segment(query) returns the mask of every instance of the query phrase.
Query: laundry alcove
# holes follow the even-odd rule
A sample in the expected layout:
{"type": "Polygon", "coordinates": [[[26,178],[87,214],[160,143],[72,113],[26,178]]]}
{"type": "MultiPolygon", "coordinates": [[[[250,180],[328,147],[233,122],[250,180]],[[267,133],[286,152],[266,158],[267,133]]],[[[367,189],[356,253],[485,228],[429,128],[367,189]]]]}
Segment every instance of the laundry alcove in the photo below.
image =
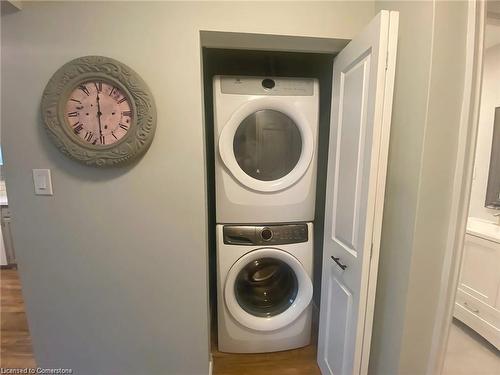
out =
{"type": "MultiPolygon", "coordinates": [[[[323,53],[257,49],[257,45],[243,42],[250,36],[238,34],[244,41],[234,43],[238,45],[247,44],[253,49],[213,48],[203,47],[203,68],[207,177],[209,211],[209,255],[210,295],[213,350],[217,350],[217,270],[215,229],[216,225],[215,184],[214,161],[216,156],[214,151],[213,92],[213,78],[220,75],[229,76],[284,77],[314,78],[318,80],[320,89],[319,96],[320,100],[318,144],[318,166],[316,196],[315,223],[319,223],[315,228],[314,238],[321,238],[323,233],[317,229],[322,227],[324,219],[324,201],[326,181],[326,160],[327,156],[330,113],[332,70],[333,59],[336,53],[332,51],[323,53]]],[[[314,245],[313,267],[314,271],[314,304],[316,317],[318,312],[321,269],[321,241],[316,241],[314,245]]],[[[226,35],[226,33],[215,33],[218,40],[239,39],[236,35],[226,35]]],[[[278,36],[257,36],[269,45],[269,38],[281,42],[285,38],[278,36]]],[[[348,41],[342,40],[331,44],[344,46],[348,41]]],[[[221,43],[214,42],[209,45],[221,47],[221,43]]],[[[313,330],[317,330],[317,324],[313,324],[313,330]]],[[[207,33],[212,41],[212,33],[207,33]]],[[[312,337],[318,337],[316,331],[312,337]]],[[[276,47],[284,43],[276,43],[276,47]]],[[[224,44],[231,46],[232,42],[224,44]]]]}
{"type": "MultiPolygon", "coordinates": [[[[391,107],[384,107],[392,97],[393,66],[389,68],[388,35],[396,32],[397,16],[384,11],[371,22],[362,34],[350,44],[348,40],[202,31],[201,38],[207,180],[211,324],[213,351],[216,355],[215,374],[220,360],[217,345],[217,321],[224,322],[218,333],[226,341],[227,323],[238,331],[233,338],[235,351],[224,343],[223,351],[239,353],[254,353],[283,350],[300,346],[268,345],[269,337],[276,337],[277,342],[289,336],[279,334],[280,329],[296,330],[293,322],[272,326],[272,321],[279,322],[302,304],[303,290],[301,271],[293,273],[290,268],[297,259],[301,263],[301,250],[280,250],[292,238],[313,248],[311,263],[313,272],[307,271],[312,280],[314,295],[311,302],[313,314],[321,327],[318,362],[323,373],[330,373],[332,367],[368,366],[358,357],[371,336],[371,328],[365,332],[359,330],[360,324],[371,323],[371,317],[365,317],[364,307],[373,308],[373,301],[363,300],[374,293],[373,273],[371,286],[368,281],[373,249],[372,233],[380,230],[380,218],[370,219],[375,207],[383,197],[388,131],[391,116],[379,117],[391,107]],[[234,216],[219,216],[224,198],[219,191],[223,175],[227,180],[238,177],[227,162],[227,153],[236,160],[241,148],[252,158],[253,146],[241,146],[236,138],[225,140],[221,125],[217,118],[222,110],[215,97],[225,92],[235,96],[248,95],[253,104],[258,102],[257,95],[276,95],[281,98],[306,90],[319,90],[319,105],[315,138],[316,181],[315,186],[314,217],[277,215],[280,220],[266,220],[265,215],[254,214],[238,216],[238,204],[234,216]],[[259,315],[261,310],[238,298],[240,277],[232,275],[233,267],[242,272],[247,268],[253,268],[255,273],[245,276],[260,282],[270,277],[299,286],[298,293],[285,286],[259,290],[266,300],[276,290],[289,299],[289,307],[275,309],[278,315],[267,314],[259,315]],[[227,245],[238,245],[241,253],[221,272],[221,249],[227,245]],[[252,255],[277,253],[285,263],[273,260],[273,254],[261,259],[252,255]],[[238,340],[247,340],[245,347],[238,344],[238,340]],[[320,306],[326,309],[318,320],[320,306]],[[286,90],[299,90],[292,94],[284,94],[286,90]],[[288,256],[296,259],[286,265],[288,256]],[[293,81],[303,88],[291,87],[293,81]],[[330,247],[323,252],[323,242],[330,247]],[[244,264],[246,257],[253,264],[244,264]],[[245,245],[255,246],[247,251],[245,245]],[[250,330],[240,329],[245,324],[250,330]]],[[[262,120],[264,109],[240,119],[230,137],[235,137],[245,121],[265,121],[275,129],[282,116],[262,120]]],[[[315,364],[318,323],[313,325],[309,364],[315,364]]],[[[235,191],[255,189],[241,180],[232,183],[235,191]]],[[[263,189],[262,199],[272,202],[272,189],[263,189]]],[[[263,168],[257,167],[250,180],[259,181],[263,168]]],[[[245,139],[249,143],[264,142],[263,133],[256,127],[260,141],[245,139]]],[[[247,210],[256,211],[259,194],[254,194],[254,205],[247,210]]],[[[237,172],[245,173],[241,163],[234,161],[237,172]]],[[[293,136],[289,136],[290,147],[294,148],[293,136]]],[[[265,182],[256,182],[255,186],[270,185],[265,182]]],[[[267,354],[267,360],[273,363],[273,355],[267,354]]],[[[307,258],[302,265],[310,270],[307,258]]],[[[302,138],[302,154],[307,149],[302,138]]],[[[238,360],[226,358],[226,363],[238,360]]]]}

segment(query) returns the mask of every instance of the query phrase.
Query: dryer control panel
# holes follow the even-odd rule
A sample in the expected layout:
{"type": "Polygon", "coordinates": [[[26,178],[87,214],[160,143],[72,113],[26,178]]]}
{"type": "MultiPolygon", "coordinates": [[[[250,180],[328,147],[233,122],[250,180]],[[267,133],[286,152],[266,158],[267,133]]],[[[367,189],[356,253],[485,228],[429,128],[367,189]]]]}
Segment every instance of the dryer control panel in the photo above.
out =
{"type": "Polygon", "coordinates": [[[282,224],[278,225],[263,225],[259,226],[251,225],[225,225],[223,228],[223,236],[224,244],[237,245],[280,245],[307,242],[308,240],[308,228],[307,224],[282,224]]]}
{"type": "Polygon", "coordinates": [[[249,95],[282,96],[314,96],[314,85],[315,79],[309,78],[266,77],[229,76],[220,76],[221,93],[226,94],[249,95]]]}

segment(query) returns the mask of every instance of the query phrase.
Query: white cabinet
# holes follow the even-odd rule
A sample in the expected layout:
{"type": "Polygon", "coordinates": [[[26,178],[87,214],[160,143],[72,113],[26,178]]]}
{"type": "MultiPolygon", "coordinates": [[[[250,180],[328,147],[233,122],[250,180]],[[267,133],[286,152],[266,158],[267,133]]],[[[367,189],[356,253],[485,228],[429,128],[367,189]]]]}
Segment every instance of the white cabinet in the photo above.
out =
{"type": "Polygon", "coordinates": [[[470,234],[466,234],[463,261],[454,312],[454,316],[476,331],[500,350],[500,243],[489,240],[470,234]]]}

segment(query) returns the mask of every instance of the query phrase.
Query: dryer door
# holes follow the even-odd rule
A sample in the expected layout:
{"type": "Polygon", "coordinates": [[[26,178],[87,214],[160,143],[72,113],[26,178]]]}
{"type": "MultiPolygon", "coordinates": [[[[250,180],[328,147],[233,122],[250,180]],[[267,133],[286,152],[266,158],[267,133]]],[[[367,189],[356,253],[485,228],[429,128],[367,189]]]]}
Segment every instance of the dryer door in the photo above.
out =
{"type": "Polygon", "coordinates": [[[272,331],[282,328],[296,320],[309,305],[313,294],[313,289],[311,280],[301,263],[293,256],[285,251],[272,248],[263,248],[248,253],[237,260],[228,273],[225,285],[224,295],[227,308],[235,320],[248,328],[260,331],[272,331]]]}
{"type": "Polygon", "coordinates": [[[292,185],[300,179],[307,170],[313,157],[314,149],[314,139],[311,126],[303,115],[292,105],[283,103],[273,98],[252,100],[238,109],[223,128],[219,140],[219,153],[225,165],[236,179],[245,186],[256,191],[270,192],[282,190],[292,185]]]}

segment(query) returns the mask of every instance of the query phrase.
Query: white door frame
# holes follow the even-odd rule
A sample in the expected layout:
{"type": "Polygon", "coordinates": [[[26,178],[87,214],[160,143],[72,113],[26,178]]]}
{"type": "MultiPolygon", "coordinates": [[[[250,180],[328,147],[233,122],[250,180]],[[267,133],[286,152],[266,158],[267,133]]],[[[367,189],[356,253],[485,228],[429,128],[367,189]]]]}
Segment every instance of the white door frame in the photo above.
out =
{"type": "Polygon", "coordinates": [[[469,206],[477,136],[482,75],[484,34],[485,22],[485,0],[468,0],[468,16],[466,56],[466,63],[464,79],[464,92],[459,130],[458,144],[454,178],[448,236],[441,278],[439,303],[437,310],[430,355],[427,370],[427,375],[434,375],[441,374],[446,354],[448,339],[459,279],[469,206]]]}
{"type": "Polygon", "coordinates": [[[367,309],[365,312],[361,356],[360,374],[368,374],[369,361],[373,326],[380,251],[385,192],[385,182],[387,178],[387,174],[389,151],[390,132],[392,116],[393,96],[395,81],[395,75],[399,26],[399,12],[391,11],[389,24],[386,69],[386,73],[384,85],[384,90],[385,94],[389,94],[389,101],[386,95],[384,98],[382,113],[383,130],[380,136],[380,149],[386,151],[380,153],[379,168],[377,175],[377,188],[375,202],[375,207],[373,221],[373,233],[371,255],[369,269],[367,299],[367,309]]]}

